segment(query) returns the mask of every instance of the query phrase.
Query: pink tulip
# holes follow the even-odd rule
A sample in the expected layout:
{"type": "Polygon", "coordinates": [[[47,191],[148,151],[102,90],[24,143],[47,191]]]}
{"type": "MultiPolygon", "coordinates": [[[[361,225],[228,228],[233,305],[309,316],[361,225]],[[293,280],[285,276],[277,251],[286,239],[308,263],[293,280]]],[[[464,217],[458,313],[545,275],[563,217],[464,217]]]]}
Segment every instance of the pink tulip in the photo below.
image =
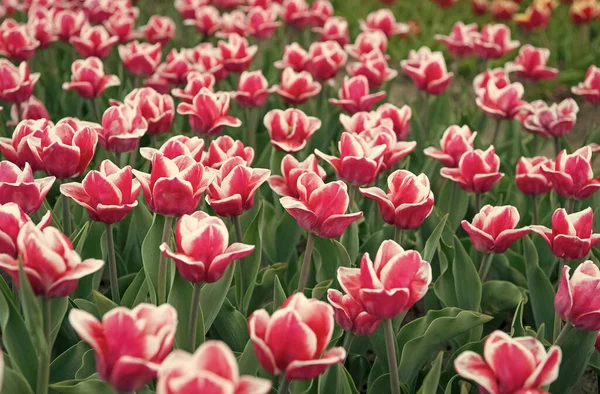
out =
{"type": "Polygon", "coordinates": [[[587,199],[593,195],[600,187],[600,177],[594,177],[592,162],[592,149],[588,146],[584,146],[571,154],[567,154],[566,150],[562,150],[557,156],[553,167],[541,167],[544,173],[551,182],[556,193],[562,196],[579,200],[587,199]]]}
{"type": "Polygon", "coordinates": [[[177,51],[176,49],[172,49],[168,54],[165,62],[158,67],[156,71],[159,75],[167,80],[171,84],[178,85],[182,85],[186,83],[188,74],[193,70],[193,66],[189,61],[188,57],[185,50],[177,51]]]}
{"type": "Polygon", "coordinates": [[[295,42],[285,46],[284,52],[283,59],[275,62],[275,67],[280,69],[284,69],[290,67],[295,71],[298,72],[306,70],[306,67],[309,60],[309,56],[307,51],[302,48],[298,43],[295,42]]]}
{"type": "Polygon", "coordinates": [[[173,96],[187,103],[192,103],[194,98],[203,88],[207,88],[209,91],[214,92],[214,86],[216,81],[214,75],[209,73],[203,73],[196,71],[190,71],[187,75],[187,83],[184,89],[176,88],[171,91],[173,96]]]}
{"type": "Polygon", "coordinates": [[[489,191],[495,183],[499,181],[505,174],[499,172],[500,164],[500,160],[499,156],[495,154],[494,146],[490,146],[486,151],[478,150],[468,151],[462,155],[457,168],[442,168],[440,171],[441,176],[455,182],[464,190],[468,192],[481,193],[485,193],[489,191]]]}
{"type": "Polygon", "coordinates": [[[385,145],[385,149],[380,169],[381,172],[385,172],[391,170],[396,165],[398,161],[407,156],[414,151],[417,145],[416,141],[409,142],[407,141],[398,141],[396,136],[392,129],[386,125],[383,125],[363,131],[359,135],[368,142],[377,145],[381,144],[385,145]]]}
{"type": "Polygon", "coordinates": [[[389,38],[395,35],[404,35],[408,33],[409,29],[407,25],[402,23],[397,23],[393,13],[388,9],[380,9],[370,13],[365,20],[360,20],[360,25],[361,31],[371,31],[378,30],[384,33],[389,38]]]}
{"type": "Polygon", "coordinates": [[[254,156],[254,149],[251,147],[245,147],[242,142],[225,135],[217,138],[210,143],[207,154],[204,156],[203,163],[206,166],[218,170],[229,159],[233,157],[238,157],[242,159],[247,166],[251,166],[254,156]]]}
{"type": "Polygon", "coordinates": [[[377,87],[381,86],[383,83],[391,80],[397,76],[397,71],[389,68],[385,55],[377,50],[373,50],[372,52],[361,57],[359,62],[350,63],[347,67],[347,71],[352,76],[364,75],[367,78],[370,86],[377,87]]]}
{"type": "Polygon", "coordinates": [[[284,70],[281,76],[281,83],[278,85],[274,85],[273,88],[281,97],[287,103],[295,105],[302,104],[318,94],[321,90],[321,84],[313,79],[312,75],[306,71],[295,72],[293,68],[287,66],[284,70]]]}
{"type": "Polygon", "coordinates": [[[39,48],[43,49],[47,48],[50,44],[58,39],[57,35],[52,26],[52,11],[43,7],[38,7],[28,13],[28,19],[27,24],[32,31],[35,38],[39,43],[39,48]]]}
{"type": "Polygon", "coordinates": [[[298,179],[303,173],[312,172],[318,175],[323,181],[326,177],[326,173],[322,167],[320,167],[314,154],[310,154],[304,161],[300,162],[292,155],[288,154],[282,159],[281,166],[281,176],[277,175],[271,176],[268,180],[269,185],[274,192],[281,196],[287,196],[298,199],[299,195],[297,184],[298,179]]]}
{"type": "Polygon", "coordinates": [[[143,118],[146,119],[148,126],[147,133],[150,135],[162,134],[169,131],[173,122],[175,113],[174,102],[171,96],[167,94],[161,94],[151,88],[138,88],[130,92],[124,99],[124,103],[132,107],[137,107],[140,111],[143,118]]]}
{"type": "Polygon", "coordinates": [[[17,165],[7,161],[0,161],[0,204],[15,203],[27,214],[35,213],[42,205],[56,178],[52,176],[39,179],[34,179],[33,172],[29,163],[25,163],[22,172],[17,165]]]}
{"type": "Polygon", "coordinates": [[[101,25],[97,26],[85,25],[82,29],[79,36],[72,36],[69,41],[83,58],[93,57],[103,58],[107,56],[114,44],[118,42],[119,38],[115,36],[111,36],[105,28],[101,25]]]}
{"type": "Polygon", "coordinates": [[[562,273],[559,286],[555,297],[554,304],[557,314],[563,320],[582,330],[591,331],[598,331],[600,328],[600,304],[598,296],[598,287],[600,283],[600,270],[590,259],[577,266],[572,276],[570,276],[570,267],[566,264],[562,269],[562,273]]]}
{"type": "Polygon", "coordinates": [[[347,60],[347,54],[336,41],[328,41],[324,42],[314,42],[310,47],[308,53],[308,60],[306,68],[313,76],[316,79],[320,81],[324,81],[335,77],[340,70],[345,64],[347,60]]]}
{"type": "Polygon", "coordinates": [[[323,27],[328,19],[334,16],[334,10],[333,6],[329,0],[315,0],[312,4],[310,10],[310,25],[318,27],[323,27]]]}
{"type": "Polygon", "coordinates": [[[349,41],[348,24],[347,20],[341,17],[334,16],[327,19],[322,27],[317,27],[313,28],[313,32],[319,33],[321,42],[330,40],[337,41],[341,46],[345,46],[349,41]]]}
{"type": "Polygon", "coordinates": [[[135,75],[148,76],[153,74],[156,70],[161,61],[161,48],[160,44],[140,43],[136,40],[125,45],[119,46],[118,49],[119,55],[124,66],[127,70],[135,75]]]}
{"type": "Polygon", "coordinates": [[[44,119],[39,120],[23,120],[18,123],[13,133],[12,138],[0,137],[0,150],[7,160],[17,165],[22,169],[28,163],[33,171],[43,170],[43,163],[38,153],[39,141],[44,130],[53,126],[52,122],[44,119]]]}
{"type": "Polygon", "coordinates": [[[386,95],[385,91],[381,91],[376,93],[370,94],[369,83],[367,77],[361,75],[351,78],[345,77],[338,92],[339,99],[330,98],[329,102],[334,105],[339,106],[345,111],[351,114],[361,111],[367,111],[371,110],[375,103],[384,99],[386,95]]]}
{"type": "Polygon", "coordinates": [[[211,36],[221,29],[221,17],[218,9],[212,6],[208,5],[203,5],[196,9],[193,24],[199,32],[208,36],[211,36]]]}
{"type": "Polygon", "coordinates": [[[102,117],[102,127],[98,134],[100,145],[106,150],[119,153],[124,152],[129,152],[137,148],[140,139],[147,131],[148,125],[139,108],[130,106],[126,104],[111,106],[105,111],[102,117]]]}
{"type": "Polygon", "coordinates": [[[104,70],[104,66],[101,60],[96,57],[89,57],[84,60],[77,60],[72,64],[71,71],[72,71],[71,82],[65,82],[62,86],[63,90],[76,90],[79,95],[83,98],[91,99],[101,96],[107,88],[114,86],[119,86],[121,82],[116,75],[105,75],[104,70]]]}
{"type": "Polygon", "coordinates": [[[190,62],[195,65],[195,68],[202,73],[212,73],[216,81],[220,81],[226,78],[229,74],[228,68],[225,68],[225,61],[220,49],[213,47],[211,43],[204,42],[189,50],[185,51],[190,62]]]}
{"type": "Polygon", "coordinates": [[[27,101],[32,95],[33,89],[40,77],[40,73],[36,73],[30,74],[29,66],[26,62],[22,62],[18,67],[14,66],[12,63],[5,59],[0,59],[0,99],[7,102],[14,103],[21,103],[27,101]]]}
{"type": "MultiPolygon", "coordinates": [[[[13,258],[17,258],[18,254],[17,241],[20,230],[27,223],[33,222],[30,218],[17,204],[11,202],[4,204],[0,204],[0,255],[5,254],[10,256],[13,258]]],[[[52,215],[51,211],[48,211],[36,226],[41,230],[42,230],[48,226],[52,219],[52,215]]]]}
{"type": "Polygon", "coordinates": [[[522,83],[512,83],[501,88],[497,87],[496,80],[488,80],[486,87],[477,92],[476,104],[487,116],[498,119],[513,119],[526,103],[521,99],[524,93],[524,89],[522,83]]]}
{"type": "MultiPolygon", "coordinates": [[[[360,134],[365,131],[374,128],[379,124],[392,127],[391,120],[382,120],[377,112],[372,112],[360,111],[350,116],[343,113],[340,114],[339,119],[343,127],[344,131],[356,134],[360,134]]],[[[393,106],[390,104],[384,104],[378,108],[380,108],[386,105],[393,106]]]]}
{"type": "Polygon", "coordinates": [[[193,131],[199,134],[215,135],[220,133],[225,126],[234,127],[240,127],[242,124],[240,120],[228,115],[230,104],[230,97],[227,93],[219,94],[213,93],[206,88],[202,88],[200,92],[194,98],[191,104],[187,103],[180,103],[177,108],[177,112],[182,115],[189,115],[189,122],[193,131]]]}
{"type": "Polygon", "coordinates": [[[451,32],[449,36],[446,36],[438,34],[435,35],[435,40],[444,44],[451,55],[459,57],[469,56],[473,54],[474,50],[474,38],[477,33],[478,27],[477,23],[465,24],[461,21],[459,21],[454,24],[451,32]]]}
{"type": "Polygon", "coordinates": [[[178,12],[184,20],[195,19],[196,10],[203,7],[210,2],[207,0],[175,0],[175,7],[178,12]]]}
{"type": "Polygon", "coordinates": [[[486,25],[482,28],[480,33],[474,37],[474,51],[480,56],[487,59],[495,59],[503,57],[520,45],[519,41],[511,40],[510,34],[510,30],[505,24],[495,24],[491,25],[486,25]]]}
{"type": "Polygon", "coordinates": [[[577,85],[571,88],[572,93],[576,95],[582,96],[587,101],[593,104],[600,104],[600,69],[592,64],[588,69],[586,73],[585,80],[577,85]]]}
{"type": "Polygon", "coordinates": [[[301,29],[307,26],[311,23],[311,15],[308,3],[304,0],[285,0],[282,4],[282,8],[280,12],[280,16],[285,23],[292,26],[297,29],[301,29]]]}
{"type": "Polygon", "coordinates": [[[126,11],[119,11],[111,15],[104,23],[104,25],[110,34],[117,37],[119,43],[125,43],[136,38],[138,34],[134,30],[135,25],[138,13],[131,9],[126,11]]]}
{"type": "Polygon", "coordinates": [[[488,82],[493,81],[496,88],[501,89],[509,85],[510,83],[509,77],[507,72],[505,68],[496,68],[494,69],[486,69],[483,73],[479,74],[474,78],[473,83],[473,89],[476,95],[482,95],[487,88],[488,82]]]}
{"type": "Polygon", "coordinates": [[[382,54],[386,54],[388,40],[385,34],[379,30],[369,31],[361,32],[357,37],[354,44],[345,45],[345,49],[348,53],[351,56],[357,60],[360,60],[363,56],[368,54],[375,50],[379,50],[382,54]]]}
{"type": "Polygon", "coordinates": [[[454,74],[447,71],[444,58],[441,52],[433,52],[427,47],[422,47],[417,51],[411,50],[409,54],[408,60],[403,60],[401,64],[403,71],[409,75],[419,90],[423,90],[430,94],[438,95],[444,92],[453,78],[454,74]]]}
{"type": "Polygon", "coordinates": [[[265,9],[260,7],[255,7],[250,9],[247,16],[248,22],[248,33],[252,36],[258,39],[267,39],[271,38],[277,29],[281,26],[281,22],[276,21],[277,16],[277,12],[274,7],[265,9]]]}
{"type": "Polygon", "coordinates": [[[141,32],[147,41],[153,44],[158,43],[164,46],[167,43],[174,37],[176,28],[175,23],[171,18],[164,16],[156,15],[152,15],[147,24],[140,29],[141,32]]]}
{"type": "Polygon", "coordinates": [[[237,34],[243,37],[247,36],[248,28],[246,19],[246,15],[243,11],[239,10],[235,10],[229,13],[223,13],[221,16],[221,25],[220,30],[216,33],[217,37],[223,38],[227,38],[231,34],[237,34]]]}
{"type": "Polygon", "coordinates": [[[218,45],[223,59],[224,68],[230,72],[241,72],[248,69],[258,49],[256,45],[249,46],[248,41],[236,33],[229,35],[228,41],[219,41],[218,45]]]}
{"type": "Polygon", "coordinates": [[[523,193],[534,196],[549,193],[552,189],[552,184],[543,170],[544,167],[552,168],[554,164],[551,160],[543,156],[535,156],[537,157],[529,158],[521,157],[518,162],[516,168],[516,175],[515,180],[517,186],[523,193]]]}
{"type": "Polygon", "coordinates": [[[233,92],[232,96],[235,101],[243,107],[263,107],[268,97],[275,87],[269,89],[267,80],[261,70],[250,72],[244,71],[240,76],[238,84],[238,91],[233,92]]]}
{"type": "Polygon", "coordinates": [[[461,127],[456,125],[452,125],[445,130],[440,141],[440,149],[429,147],[424,150],[425,155],[441,162],[446,167],[454,168],[458,166],[461,158],[464,153],[474,150],[474,142],[477,132],[473,133],[469,127],[465,125],[461,127]]]}
{"type": "Polygon", "coordinates": [[[528,226],[517,229],[516,227],[520,218],[518,209],[511,205],[494,207],[490,205],[485,205],[475,216],[471,224],[464,219],[461,223],[462,227],[469,235],[472,244],[474,248],[485,253],[495,253],[499,254],[503,253],[518,239],[528,234],[532,230],[528,226]]]}
{"type": "Polygon", "coordinates": [[[307,116],[303,111],[293,108],[285,110],[275,109],[268,112],[265,116],[263,122],[269,134],[273,146],[280,150],[287,152],[297,152],[303,149],[307,144],[310,138],[321,126],[321,120],[315,117],[307,116]]]}
{"type": "Polygon", "coordinates": [[[507,72],[516,72],[519,77],[536,81],[541,80],[552,79],[558,75],[558,69],[547,67],[547,63],[550,55],[550,50],[546,48],[536,48],[531,45],[527,44],[520,48],[518,55],[513,62],[508,62],[505,66],[507,72]]]}
{"type": "Polygon", "coordinates": [[[345,331],[358,335],[370,335],[379,327],[380,320],[374,316],[366,312],[361,300],[360,295],[356,293],[355,289],[360,287],[360,275],[355,275],[345,273],[346,267],[339,267],[337,276],[338,280],[344,292],[343,293],[335,289],[328,289],[327,293],[327,297],[334,310],[334,315],[336,323],[345,331]]]}
{"type": "MultiPolygon", "coordinates": [[[[50,116],[46,107],[39,99],[32,95],[27,101],[18,104],[14,104],[11,106],[10,117],[10,121],[7,121],[7,126],[15,127],[19,124],[21,120],[48,120],[50,116]]],[[[2,143],[0,141],[0,150],[2,149],[1,146],[2,143]]]]}
{"type": "Polygon", "coordinates": [[[410,122],[412,114],[412,110],[408,105],[404,105],[400,108],[390,103],[384,103],[377,108],[376,113],[379,117],[377,125],[386,125],[385,122],[391,122],[391,127],[395,134],[398,140],[406,140],[410,131],[410,122]]]}
{"type": "Polygon", "coordinates": [[[569,9],[569,15],[573,23],[580,25],[589,23],[600,15],[600,6],[596,0],[576,0],[569,9]]]}
{"type": "Polygon", "coordinates": [[[168,140],[158,149],[150,147],[144,147],[140,148],[140,155],[146,159],[151,161],[153,156],[156,152],[160,152],[167,158],[172,160],[180,156],[189,156],[195,161],[201,163],[204,155],[204,140],[197,137],[189,137],[182,135],[176,135],[168,140]]]}
{"type": "Polygon", "coordinates": [[[27,24],[20,24],[12,19],[5,19],[0,26],[0,55],[10,58],[17,61],[27,61],[35,54],[35,50],[40,46],[40,42],[35,38],[34,31],[27,24]]]}
{"type": "Polygon", "coordinates": [[[557,137],[568,134],[572,130],[575,125],[579,108],[576,102],[572,98],[568,98],[557,104],[558,103],[554,103],[550,106],[543,101],[537,100],[523,107],[521,111],[525,113],[522,123],[526,130],[544,137],[557,137]]]}
{"type": "Polygon", "coordinates": [[[68,43],[71,37],[78,36],[87,20],[86,16],[83,10],[75,10],[64,8],[65,9],[58,8],[53,8],[53,12],[52,19],[53,29],[60,40],[68,43]]]}

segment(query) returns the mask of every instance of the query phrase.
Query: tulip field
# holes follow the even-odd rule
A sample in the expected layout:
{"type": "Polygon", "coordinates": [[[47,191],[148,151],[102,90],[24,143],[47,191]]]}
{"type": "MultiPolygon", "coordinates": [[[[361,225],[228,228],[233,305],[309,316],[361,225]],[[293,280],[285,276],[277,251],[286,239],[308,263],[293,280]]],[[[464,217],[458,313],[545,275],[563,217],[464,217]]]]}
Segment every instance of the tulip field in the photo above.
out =
{"type": "Polygon", "coordinates": [[[600,212],[600,50],[600,0],[0,0],[0,394],[535,394],[600,393],[600,212]]]}

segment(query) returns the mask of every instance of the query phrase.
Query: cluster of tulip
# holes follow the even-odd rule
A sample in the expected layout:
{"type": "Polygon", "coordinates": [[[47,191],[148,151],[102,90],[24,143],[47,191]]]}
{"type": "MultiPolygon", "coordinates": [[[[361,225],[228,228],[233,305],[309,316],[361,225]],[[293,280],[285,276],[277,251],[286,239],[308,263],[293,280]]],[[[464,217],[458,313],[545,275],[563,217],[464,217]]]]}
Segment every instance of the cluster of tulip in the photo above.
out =
{"type": "MultiPolygon", "coordinates": [[[[248,394],[309,392],[299,381],[319,380],[312,391],[355,393],[367,386],[368,392],[435,392],[443,385],[448,393],[472,380],[483,394],[567,393],[584,372],[594,346],[600,351],[600,270],[594,248],[600,241],[593,228],[600,178],[594,176],[593,157],[600,147],[579,143],[573,152],[566,138],[576,128],[579,97],[590,106],[600,104],[600,69],[590,64],[584,79],[561,102],[526,101],[524,84],[557,78],[559,70],[551,65],[550,50],[513,40],[508,25],[455,22],[449,34],[433,37],[455,61],[450,72],[443,53],[422,45],[399,63],[401,72],[424,97],[414,105],[395,105],[391,80],[400,79],[387,47],[395,41],[412,38],[420,28],[413,23],[399,23],[390,9],[377,9],[358,22],[360,31],[352,42],[350,24],[327,0],[176,0],[174,17],[151,15],[145,25],[135,28],[151,1],[134,6],[130,0],[1,0],[0,13],[0,100],[12,107],[0,143],[0,268],[9,278],[0,278],[0,329],[7,361],[0,350],[0,392],[26,394],[106,392],[172,394],[223,393],[248,394]],[[84,100],[91,110],[54,121],[40,97],[42,72],[33,72],[37,52],[60,50],[73,56],[69,81],[52,81],[84,100]],[[460,83],[473,86],[466,93],[482,116],[478,134],[470,121],[438,122],[440,103],[460,83]],[[504,66],[484,69],[468,83],[458,67],[472,57],[504,66]],[[442,355],[426,370],[437,349],[450,343],[453,349],[446,373],[442,374],[442,355]],[[185,28],[202,42],[193,47],[177,47],[185,28]],[[517,161],[501,153],[508,143],[520,148],[517,161]],[[523,228],[518,207],[532,207],[523,228]],[[500,193],[498,183],[520,191],[500,193]],[[491,134],[482,127],[489,118],[494,122],[491,134]],[[546,140],[553,144],[553,158],[547,157],[546,140]],[[498,329],[510,324],[511,336],[498,329]],[[125,89],[108,97],[108,89],[125,89]]],[[[536,0],[520,15],[518,0],[472,0],[472,12],[513,20],[527,30],[548,25],[557,5],[551,0],[536,0]]],[[[588,23],[600,14],[596,0],[576,0],[569,10],[576,24],[588,23]]],[[[441,7],[452,7],[458,0],[433,1],[441,7]]]]}

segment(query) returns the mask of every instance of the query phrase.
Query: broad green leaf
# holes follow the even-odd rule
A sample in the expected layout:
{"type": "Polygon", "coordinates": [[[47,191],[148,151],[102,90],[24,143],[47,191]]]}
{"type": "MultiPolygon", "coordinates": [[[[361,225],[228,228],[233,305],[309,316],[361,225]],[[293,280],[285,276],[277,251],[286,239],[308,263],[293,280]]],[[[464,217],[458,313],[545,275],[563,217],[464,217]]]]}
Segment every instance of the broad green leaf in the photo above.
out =
{"type": "MultiPolygon", "coordinates": [[[[187,281],[177,274],[175,277],[171,291],[168,297],[168,303],[172,305],[177,312],[178,322],[175,338],[176,347],[186,349],[188,338],[188,327],[190,319],[190,314],[193,290],[193,284],[187,281]]],[[[204,324],[204,320],[202,315],[202,311],[200,308],[197,321],[196,344],[198,346],[204,342],[205,333],[204,324]]],[[[202,304],[202,298],[199,303],[202,304]]]]}
{"type": "Polygon", "coordinates": [[[90,347],[85,341],[80,341],[55,358],[50,365],[50,383],[54,383],[74,379],[76,371],[82,366],[83,358],[86,352],[90,351],[90,347]]]}
{"type": "MultiPolygon", "coordinates": [[[[246,231],[243,237],[243,243],[256,246],[254,252],[248,256],[243,261],[239,260],[234,264],[239,264],[239,268],[241,271],[241,283],[235,286],[241,286],[240,290],[244,300],[250,300],[256,278],[259,271],[262,257],[262,244],[265,212],[264,207],[260,207],[259,212],[251,224],[246,231]]],[[[246,314],[248,305],[245,305],[242,301],[244,314],[246,314]]]]}
{"type": "Polygon", "coordinates": [[[115,308],[119,306],[108,298],[99,292],[95,290],[91,294],[97,309],[100,316],[104,316],[106,313],[115,308]]]}
{"type": "Polygon", "coordinates": [[[444,214],[448,214],[448,224],[451,230],[455,231],[459,226],[461,221],[465,218],[469,205],[469,199],[465,192],[460,189],[456,183],[448,180],[442,188],[438,199],[436,195],[436,204],[438,209],[444,214]]]}
{"type": "Polygon", "coordinates": [[[81,365],[75,373],[75,380],[82,380],[88,378],[96,373],[95,356],[95,352],[93,349],[89,349],[89,350],[85,352],[81,361],[81,365]]]}
{"type": "Polygon", "coordinates": [[[57,392],[67,394],[117,394],[117,392],[106,383],[98,378],[96,374],[86,380],[71,380],[55,383],[49,386],[50,388],[57,392]]]}
{"type": "MultiPolygon", "coordinates": [[[[361,253],[369,253],[372,259],[373,259],[382,242],[388,239],[393,239],[394,235],[394,226],[386,225],[380,230],[371,235],[360,247],[361,253]]],[[[354,260],[350,260],[354,263],[357,262],[354,260]]]]}
{"type": "Polygon", "coordinates": [[[575,384],[584,373],[589,360],[592,354],[595,350],[594,344],[598,334],[597,332],[585,331],[573,328],[567,334],[567,336],[561,347],[562,353],[562,359],[558,377],[551,385],[549,392],[554,393],[569,393],[575,384]]]}
{"type": "Polygon", "coordinates": [[[219,339],[223,341],[235,352],[242,352],[249,339],[248,326],[247,320],[245,318],[231,303],[228,299],[225,299],[222,307],[213,323],[214,332],[216,332],[219,339]]]}
{"type": "Polygon", "coordinates": [[[312,291],[312,298],[319,300],[323,299],[324,298],[326,294],[328,289],[332,286],[333,282],[333,280],[326,280],[324,281],[316,284],[312,291]]]}
{"type": "Polygon", "coordinates": [[[19,290],[21,305],[23,312],[25,324],[32,340],[34,346],[37,350],[38,354],[42,354],[48,350],[48,346],[44,334],[44,318],[42,312],[41,300],[35,295],[25,272],[22,264],[19,259],[19,290]]]}
{"type": "Polygon", "coordinates": [[[318,378],[318,394],[352,394],[356,391],[352,389],[353,382],[348,380],[344,366],[340,364],[329,366],[324,374],[318,378]]]}
{"type": "Polygon", "coordinates": [[[457,307],[467,310],[475,311],[479,311],[482,294],[482,286],[480,278],[473,262],[461,243],[459,239],[455,236],[454,241],[454,257],[452,269],[455,285],[458,304],[457,307]]]}
{"type": "Polygon", "coordinates": [[[495,314],[514,310],[523,299],[523,294],[520,289],[511,282],[495,280],[491,280],[483,283],[482,300],[482,310],[484,313],[495,314]]]}
{"type": "Polygon", "coordinates": [[[201,290],[200,303],[202,310],[202,314],[204,318],[204,326],[205,334],[210,329],[228,293],[232,280],[234,272],[234,266],[230,265],[226,270],[222,278],[213,283],[206,284],[201,290]]]}
{"type": "MultiPolygon", "coordinates": [[[[310,392],[313,385],[314,380],[293,380],[290,384],[289,389],[290,393],[293,394],[301,394],[308,393],[310,392]]],[[[282,394],[284,393],[279,393],[282,394]]]]}
{"type": "Polygon", "coordinates": [[[337,270],[339,266],[350,267],[350,258],[344,246],[336,240],[316,237],[315,240],[315,249],[313,253],[313,260],[315,263],[316,272],[315,274],[317,282],[321,282],[335,279],[337,275],[337,270]]]}
{"type": "Polygon", "coordinates": [[[156,304],[157,300],[158,272],[158,267],[161,253],[159,249],[162,240],[162,236],[165,222],[165,217],[161,215],[154,215],[154,220],[144,239],[142,246],[142,259],[149,290],[151,302],[156,304]]]}
{"type": "Polygon", "coordinates": [[[240,375],[256,375],[260,367],[260,363],[258,361],[255,353],[253,344],[250,339],[246,344],[242,353],[238,360],[239,367],[239,371],[240,375]]]}
{"type": "Polygon", "coordinates": [[[358,224],[354,221],[345,231],[343,235],[341,236],[340,241],[345,248],[349,255],[352,262],[356,262],[357,258],[359,254],[359,245],[358,224]]]}
{"type": "Polygon", "coordinates": [[[430,370],[425,377],[422,385],[417,394],[436,394],[438,387],[441,375],[441,370],[444,353],[440,352],[434,361],[430,370]]]}
{"type": "Polygon", "coordinates": [[[511,326],[511,337],[517,337],[526,336],[526,330],[523,324],[523,312],[525,300],[521,299],[514,314],[513,320],[511,326]]]}
{"type": "Polygon", "coordinates": [[[126,307],[132,309],[136,304],[136,300],[139,293],[145,289],[146,294],[147,292],[147,287],[145,273],[144,269],[141,269],[137,274],[134,279],[128,287],[122,297],[121,304],[126,307]]]}
{"type": "Polygon", "coordinates": [[[287,296],[281,284],[278,276],[275,276],[273,291],[273,311],[277,310],[283,303],[287,298],[287,296]]]}
{"type": "Polygon", "coordinates": [[[433,258],[435,253],[439,246],[440,239],[449,216],[447,213],[439,222],[430,236],[426,242],[422,253],[424,261],[431,262],[433,258]]]}
{"type": "MultiPolygon", "coordinates": [[[[94,258],[101,259],[103,258],[101,241],[99,242],[105,231],[105,226],[103,223],[93,222],[85,238],[81,240],[76,247],[82,259],[94,258]]],[[[91,295],[92,290],[97,290],[99,286],[102,275],[102,270],[100,270],[94,274],[81,278],[78,282],[77,288],[74,293],[69,296],[73,299],[79,298],[86,299],[91,295]]]]}
{"type": "Polygon", "coordinates": [[[34,394],[32,389],[24,377],[18,372],[12,369],[8,368],[4,368],[2,385],[0,388],[0,393],[5,394],[34,394]]]}

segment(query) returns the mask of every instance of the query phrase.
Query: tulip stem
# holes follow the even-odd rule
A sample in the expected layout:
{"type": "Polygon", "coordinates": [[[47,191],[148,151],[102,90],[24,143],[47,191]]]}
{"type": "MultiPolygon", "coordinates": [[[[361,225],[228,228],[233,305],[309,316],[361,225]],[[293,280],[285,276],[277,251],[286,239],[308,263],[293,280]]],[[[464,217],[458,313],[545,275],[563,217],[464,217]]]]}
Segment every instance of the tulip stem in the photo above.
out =
{"type": "Polygon", "coordinates": [[[395,242],[399,244],[401,246],[402,233],[402,229],[400,227],[396,226],[395,225],[395,229],[394,238],[395,242]]]}
{"type": "Polygon", "coordinates": [[[256,127],[257,129],[255,114],[258,110],[257,108],[248,107],[246,110],[246,123],[247,121],[246,129],[248,132],[248,145],[254,149],[256,149],[256,127]]]}
{"type": "Polygon", "coordinates": [[[137,160],[137,156],[139,148],[139,142],[135,147],[130,153],[129,160],[129,164],[131,167],[135,169],[136,168],[135,165],[137,160]]]}
{"type": "Polygon", "coordinates": [[[492,138],[491,145],[494,145],[496,141],[499,134],[500,128],[502,122],[501,119],[497,119],[496,122],[494,133],[492,138]]]}
{"type": "Polygon", "coordinates": [[[71,233],[71,219],[69,199],[67,196],[63,195],[62,208],[62,222],[63,230],[64,234],[68,237],[70,237],[71,233]]]}
{"type": "Polygon", "coordinates": [[[557,156],[561,149],[560,139],[559,136],[555,136],[553,140],[554,144],[555,157],[556,156],[557,156]]]}
{"type": "Polygon", "coordinates": [[[285,374],[283,374],[280,379],[278,390],[278,394],[288,394],[289,392],[289,388],[290,382],[285,376],[285,374]]]}
{"type": "MultiPolygon", "coordinates": [[[[241,260],[236,261],[234,266],[235,280],[235,290],[237,305],[240,310],[242,309],[243,297],[242,290],[242,273],[240,264],[243,264],[243,259],[239,259],[241,260]]],[[[243,243],[243,238],[240,220],[239,216],[233,216],[232,221],[234,225],[236,236],[237,242],[243,243]]]]}
{"type": "Polygon", "coordinates": [[[384,331],[388,366],[390,378],[391,394],[400,394],[400,382],[398,372],[398,366],[396,352],[396,347],[394,331],[391,319],[383,319],[382,323],[384,331]]]}
{"type": "Polygon", "coordinates": [[[120,168],[122,164],[122,158],[121,160],[122,154],[121,152],[115,152],[115,162],[116,166],[120,168]]]}
{"type": "Polygon", "coordinates": [[[42,297],[43,327],[46,344],[46,348],[42,350],[39,357],[36,390],[36,394],[47,394],[49,383],[49,373],[51,353],[51,299],[47,297],[42,297]]]}
{"type": "Polygon", "coordinates": [[[570,214],[574,212],[575,199],[567,199],[566,203],[565,204],[565,209],[567,212],[567,214],[570,214]]]}
{"type": "Polygon", "coordinates": [[[195,353],[196,348],[197,325],[200,306],[200,300],[201,290],[205,282],[199,282],[194,284],[191,304],[189,316],[188,329],[188,351],[191,353],[195,353]]]}
{"type": "Polygon", "coordinates": [[[300,275],[298,285],[296,292],[303,292],[306,286],[310,269],[311,259],[312,254],[314,246],[314,239],[315,235],[310,231],[308,234],[306,247],[300,275]]]}
{"type": "Polygon", "coordinates": [[[350,212],[354,212],[355,210],[355,203],[357,187],[353,185],[349,185],[349,192],[348,190],[349,198],[349,206],[350,212]]]}
{"type": "Polygon", "coordinates": [[[429,136],[429,129],[428,131],[429,124],[428,120],[429,116],[429,94],[425,91],[425,96],[423,108],[424,115],[423,118],[423,127],[425,134],[427,140],[429,136]]]}
{"type": "Polygon", "coordinates": [[[349,331],[347,332],[346,333],[343,342],[343,347],[346,351],[346,357],[348,356],[354,337],[353,333],[349,331]]]}
{"type": "Polygon", "coordinates": [[[476,214],[480,212],[481,208],[481,202],[482,198],[481,193],[476,193],[475,196],[475,212],[476,214]]]}
{"type": "Polygon", "coordinates": [[[482,284],[486,279],[489,273],[493,259],[493,253],[488,253],[490,254],[485,255],[481,263],[479,270],[479,274],[482,284]]]}
{"type": "MultiPolygon", "coordinates": [[[[159,258],[158,275],[158,281],[157,298],[158,305],[162,305],[166,302],[167,284],[167,256],[161,253],[159,258]]],[[[171,235],[172,229],[172,224],[175,217],[169,216],[165,216],[165,219],[161,243],[168,243],[171,235]]]]}
{"type": "Polygon", "coordinates": [[[567,321],[557,337],[554,342],[554,345],[558,346],[562,346],[573,326],[571,323],[568,322],[567,321]]]}
{"type": "Polygon", "coordinates": [[[99,101],[99,98],[95,98],[94,100],[93,98],[93,106],[95,114],[95,116],[98,122],[101,123],[102,121],[102,115],[100,109],[98,99],[99,101]]]}
{"type": "Polygon", "coordinates": [[[534,195],[532,197],[533,218],[533,224],[539,224],[539,220],[538,207],[537,197],[534,195]]]}
{"type": "Polygon", "coordinates": [[[113,232],[113,228],[112,224],[106,224],[107,254],[108,252],[108,263],[110,282],[112,300],[119,305],[120,303],[120,295],[118,281],[118,276],[116,260],[115,248],[113,232]]]}

